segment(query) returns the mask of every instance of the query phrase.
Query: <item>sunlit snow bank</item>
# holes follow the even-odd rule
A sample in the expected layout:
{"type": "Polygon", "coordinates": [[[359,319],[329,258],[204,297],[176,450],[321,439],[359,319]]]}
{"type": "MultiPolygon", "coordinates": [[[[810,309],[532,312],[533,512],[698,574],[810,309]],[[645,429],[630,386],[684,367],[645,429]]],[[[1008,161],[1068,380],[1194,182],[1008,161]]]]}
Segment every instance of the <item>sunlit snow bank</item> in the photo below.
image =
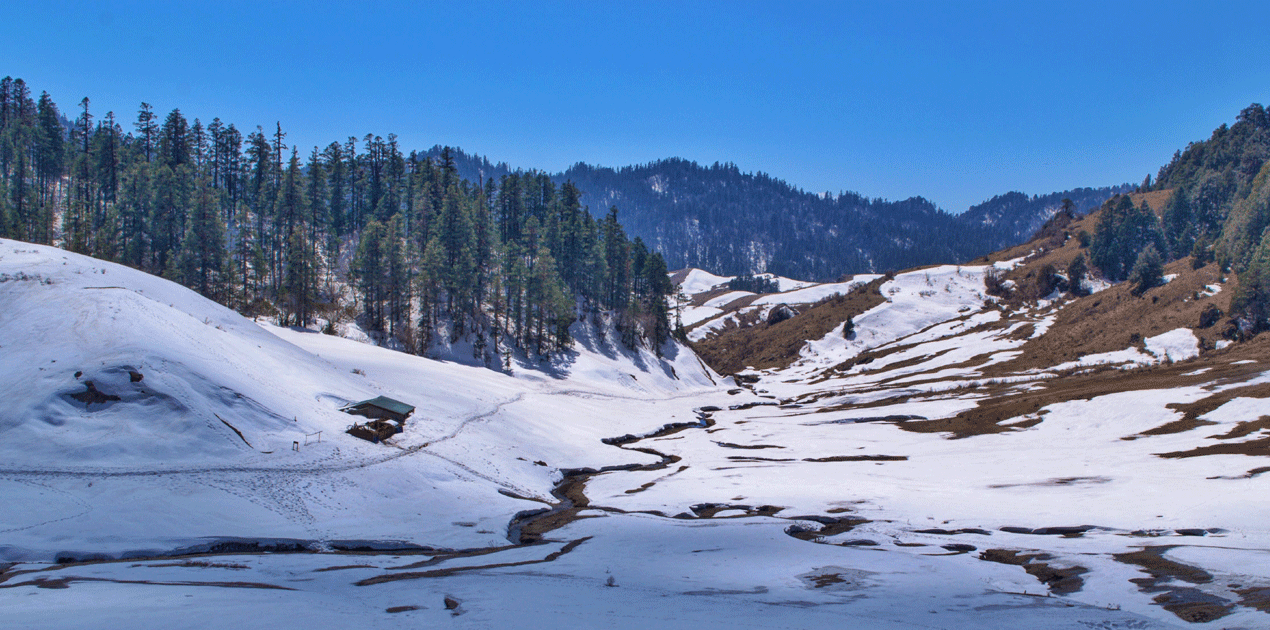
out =
{"type": "Polygon", "coordinates": [[[838,329],[817,340],[810,341],[802,352],[800,366],[813,369],[831,366],[856,356],[865,349],[876,348],[934,325],[974,313],[984,307],[985,299],[983,278],[986,267],[948,265],[899,274],[893,279],[882,284],[881,291],[887,301],[854,318],[854,334],[845,338],[838,329]]]}
{"type": "Polygon", "coordinates": [[[880,275],[864,274],[851,277],[849,281],[838,283],[817,284],[798,288],[793,290],[775,294],[768,294],[761,296],[752,303],[756,305],[781,304],[809,304],[814,303],[834,295],[843,295],[880,277],[880,275]]]}
{"type": "Polygon", "coordinates": [[[1143,342],[1147,352],[1132,347],[1121,350],[1087,355],[1073,361],[1066,362],[1053,366],[1049,371],[1061,371],[1075,368],[1102,365],[1127,365],[1131,366],[1156,364],[1161,361],[1180,361],[1194,358],[1199,355],[1199,340],[1191,329],[1179,328],[1156,336],[1145,338],[1143,342]]]}
{"type": "Polygon", "coordinates": [[[682,291],[689,296],[708,291],[719,285],[723,284],[729,281],[731,277],[720,276],[698,269],[690,269],[685,277],[679,284],[682,291]]]}
{"type": "Polygon", "coordinates": [[[536,504],[511,498],[507,493],[548,501],[560,467],[610,466],[652,457],[596,446],[603,437],[652,430],[672,418],[693,419],[692,407],[716,391],[713,374],[688,350],[672,342],[659,358],[646,347],[633,351],[587,327],[577,327],[575,349],[547,361],[514,360],[510,373],[413,356],[346,339],[257,324],[182,287],[138,271],[49,247],[0,239],[0,401],[0,499],[0,559],[177,549],[222,537],[395,540],[435,546],[476,546],[504,543],[510,516],[536,504]],[[343,433],[357,418],[338,411],[346,403],[379,395],[391,396],[417,407],[405,430],[387,445],[370,443],[343,433]]]}
{"type": "Polygon", "coordinates": [[[1178,328],[1160,335],[1146,338],[1144,342],[1147,350],[1159,359],[1166,359],[1170,361],[1179,361],[1193,358],[1199,356],[1199,340],[1191,329],[1185,328],[1178,328]]]}

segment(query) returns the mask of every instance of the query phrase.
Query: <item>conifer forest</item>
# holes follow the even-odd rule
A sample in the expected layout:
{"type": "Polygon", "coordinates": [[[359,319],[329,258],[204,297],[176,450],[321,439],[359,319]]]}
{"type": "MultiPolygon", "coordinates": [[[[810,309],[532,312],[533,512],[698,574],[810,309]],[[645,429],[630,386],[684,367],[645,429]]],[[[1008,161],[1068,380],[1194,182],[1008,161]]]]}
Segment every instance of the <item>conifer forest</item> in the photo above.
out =
{"type": "Polygon", "coordinates": [[[354,319],[382,343],[424,355],[433,345],[470,341],[474,358],[495,366],[511,348],[540,357],[571,346],[570,325],[579,319],[612,320],[624,343],[660,347],[672,334],[665,298],[672,290],[663,257],[624,232],[615,206],[599,220],[580,204],[581,192],[570,182],[558,186],[543,172],[513,172],[478,182],[460,178],[450,149],[432,157],[400,149],[395,134],[354,136],[309,149],[289,145],[281,123],[242,131],[233,122],[188,120],[178,108],[164,115],[142,102],[132,121],[94,111],[87,97],[66,114],[45,92],[36,97],[24,80],[5,77],[0,86],[0,236],[55,245],[166,277],[247,315],[275,318],[280,325],[332,327],[354,319]]]}

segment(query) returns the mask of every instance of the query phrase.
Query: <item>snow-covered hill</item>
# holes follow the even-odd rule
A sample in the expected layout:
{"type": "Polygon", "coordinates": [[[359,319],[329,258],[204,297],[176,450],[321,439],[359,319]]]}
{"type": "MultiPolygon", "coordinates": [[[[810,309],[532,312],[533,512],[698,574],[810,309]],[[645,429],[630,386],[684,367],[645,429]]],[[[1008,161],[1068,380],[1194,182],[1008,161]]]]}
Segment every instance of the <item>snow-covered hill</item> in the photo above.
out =
{"type": "Polygon", "coordinates": [[[115,554],[146,548],[161,552],[218,538],[387,539],[432,546],[461,547],[505,543],[508,520],[533,504],[506,494],[548,500],[560,468],[628,464],[632,457],[615,449],[594,449],[602,437],[655,428],[674,418],[692,419],[691,405],[648,405],[614,415],[613,405],[716,391],[709,370],[682,347],[670,345],[663,360],[646,350],[632,352],[580,328],[578,349],[548,365],[517,366],[513,375],[416,357],[341,338],[258,324],[173,283],[118,265],[43,246],[0,239],[0,400],[0,491],[9,506],[0,517],[0,559],[115,554]],[[343,433],[358,418],[338,411],[345,404],[379,395],[394,397],[417,407],[405,430],[388,445],[372,444],[343,433]],[[454,520],[480,524],[470,528],[452,527],[454,520]]]}

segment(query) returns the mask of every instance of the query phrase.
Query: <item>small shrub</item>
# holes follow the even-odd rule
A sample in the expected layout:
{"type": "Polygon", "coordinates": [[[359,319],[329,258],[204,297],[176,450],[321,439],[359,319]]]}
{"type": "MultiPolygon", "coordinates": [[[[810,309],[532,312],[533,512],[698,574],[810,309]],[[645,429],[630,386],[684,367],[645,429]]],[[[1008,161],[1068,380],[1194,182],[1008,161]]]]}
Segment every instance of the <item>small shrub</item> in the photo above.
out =
{"type": "Polygon", "coordinates": [[[1084,281],[1088,274],[1088,269],[1085,256],[1080,254],[1070,262],[1066,269],[1068,278],[1067,282],[1069,292],[1078,297],[1088,295],[1089,291],[1084,287],[1084,281]]]}
{"type": "Polygon", "coordinates": [[[1217,323],[1223,314],[1222,310],[1212,303],[1201,312],[1199,323],[1199,328],[1208,328],[1217,323]]]}
{"type": "Polygon", "coordinates": [[[1000,297],[1005,297],[1009,295],[1009,290],[1005,283],[1004,272],[994,267],[987,270],[984,275],[985,291],[988,295],[992,295],[1000,297]]]}
{"type": "Polygon", "coordinates": [[[1192,268],[1196,270],[1200,269],[1210,263],[1215,261],[1216,256],[1211,246],[1206,239],[1197,240],[1191,252],[1193,258],[1192,263],[1192,268]]]}
{"type": "Polygon", "coordinates": [[[1059,274],[1054,265],[1046,263],[1039,269],[1033,282],[1033,297],[1037,299],[1042,299],[1054,292],[1056,289],[1065,290],[1067,283],[1059,274]]]}

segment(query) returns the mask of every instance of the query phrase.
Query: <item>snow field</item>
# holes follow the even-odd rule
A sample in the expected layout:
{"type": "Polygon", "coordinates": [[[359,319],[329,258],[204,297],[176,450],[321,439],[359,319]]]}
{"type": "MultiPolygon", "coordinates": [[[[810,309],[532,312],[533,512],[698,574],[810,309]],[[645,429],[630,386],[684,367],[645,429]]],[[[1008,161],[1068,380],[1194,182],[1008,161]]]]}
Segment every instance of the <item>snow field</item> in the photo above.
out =
{"type": "MultiPolygon", "coordinates": [[[[225,628],[266,622],[279,627],[551,626],[780,627],[977,628],[1163,628],[1183,625],[1131,582],[1145,573],[1112,557],[1151,545],[1174,545],[1167,557],[1210,570],[1218,579],[1196,588],[1231,601],[1234,584],[1269,587],[1270,508],[1253,499],[1270,491],[1270,475],[1246,475],[1260,460],[1239,454],[1167,459],[1158,454],[1194,449],[1263,414],[1260,398],[1236,397],[1201,417],[1216,424],[1162,436],[1142,434],[1182,416],[1169,406],[1270,379],[1124,392],[1059,402],[1005,421],[1008,432],[964,437],[905,431],[895,416],[938,419],[975,409],[987,394],[973,385],[986,367],[1014,358],[1025,341],[1010,336],[1030,323],[1040,335],[1054,320],[1054,306],[1006,315],[982,293],[984,267],[939,267],[899,274],[881,287],[889,301],[856,318],[856,336],[814,340],[790,369],[763,372],[753,390],[737,393],[682,346],[668,346],[662,358],[579,328],[576,350],[545,365],[517,355],[511,373],[400,354],[356,341],[251,322],[162,280],[54,249],[0,240],[0,394],[13,401],[0,426],[0,559],[47,576],[129,581],[75,582],[65,589],[0,588],[6,620],[19,626],[80,627],[85,619],[141,628],[180,626],[192,617],[225,628]],[[196,558],[219,566],[153,566],[180,562],[117,562],[57,568],[46,563],[61,553],[82,557],[163,553],[230,537],[394,541],[456,549],[505,548],[508,522],[519,511],[545,507],[563,469],[651,464],[666,460],[658,470],[615,470],[588,477],[583,491],[591,506],[543,543],[404,569],[429,555],[250,554],[196,558]],[[335,410],[344,402],[383,394],[417,406],[405,432],[386,445],[372,445],[341,433],[353,418],[335,410]],[[1054,567],[1086,567],[1083,589],[1060,598],[1021,568],[979,559],[987,548],[1050,554],[1054,567]],[[710,428],[692,428],[618,448],[600,440],[695,420],[702,406],[718,407],[710,428]],[[789,536],[791,527],[818,528],[819,522],[804,517],[868,520],[816,544],[789,536]],[[1096,527],[1074,538],[1001,531],[1079,525],[1096,527]],[[457,566],[472,569],[362,586],[360,580],[457,566]],[[121,401],[76,403],[88,380],[121,401]],[[824,371],[866,351],[890,352],[845,372],[824,371]],[[751,516],[761,506],[780,508],[773,516],[751,516]],[[703,504],[716,504],[714,518],[699,517],[703,504]],[[116,289],[96,289],[102,270],[116,289]],[[247,582],[297,590],[241,588],[247,582]],[[797,400],[797,406],[740,406],[797,400]]],[[[1181,328],[1146,340],[1144,360],[1182,360],[1192,355],[1194,335],[1181,328]]],[[[999,396],[1043,386],[1051,371],[995,377],[999,396]]],[[[1240,606],[1231,615],[1199,627],[1261,627],[1266,614],[1240,606]]],[[[689,280],[707,288],[728,279],[689,272],[689,280]]],[[[818,294],[820,287],[798,287],[781,299],[818,294]]],[[[1256,441],[1258,432],[1225,443],[1256,441]]]]}

